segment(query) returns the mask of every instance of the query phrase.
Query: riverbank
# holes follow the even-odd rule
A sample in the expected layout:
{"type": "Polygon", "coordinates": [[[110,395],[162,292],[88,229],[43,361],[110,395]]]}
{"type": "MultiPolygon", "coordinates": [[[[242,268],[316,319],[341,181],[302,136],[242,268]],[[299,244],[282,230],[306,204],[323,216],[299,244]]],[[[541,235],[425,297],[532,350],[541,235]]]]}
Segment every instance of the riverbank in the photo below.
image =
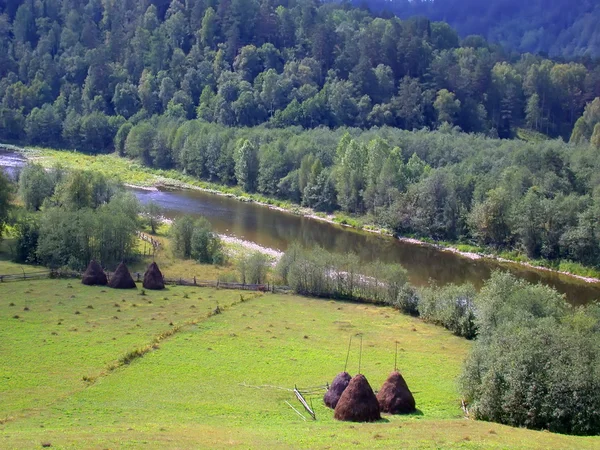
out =
{"type": "Polygon", "coordinates": [[[458,243],[446,242],[441,243],[417,237],[395,236],[391,231],[367,222],[365,218],[350,217],[342,213],[327,215],[292,203],[255,194],[244,193],[239,187],[230,187],[199,180],[174,170],[159,170],[146,167],[138,163],[113,154],[92,156],[70,151],[63,151],[34,148],[21,148],[7,145],[8,150],[20,152],[25,157],[46,166],[59,164],[65,167],[98,171],[110,176],[117,176],[129,187],[147,190],[168,189],[190,189],[228,197],[244,202],[251,202],[278,211],[292,214],[331,224],[363,231],[384,236],[393,236],[403,242],[416,245],[434,248],[439,251],[448,252],[471,260],[488,259],[504,264],[514,264],[534,270],[554,273],[569,277],[588,283],[600,283],[600,273],[597,269],[566,261],[557,262],[544,260],[534,261],[517,252],[495,254],[486,249],[458,243]]]}

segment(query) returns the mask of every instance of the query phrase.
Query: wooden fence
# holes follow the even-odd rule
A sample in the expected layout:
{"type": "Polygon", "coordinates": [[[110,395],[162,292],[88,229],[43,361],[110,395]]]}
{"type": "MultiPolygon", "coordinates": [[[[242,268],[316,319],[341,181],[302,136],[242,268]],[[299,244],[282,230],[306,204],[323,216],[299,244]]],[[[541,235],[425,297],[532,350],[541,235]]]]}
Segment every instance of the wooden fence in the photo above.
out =
{"type": "MultiPolygon", "coordinates": [[[[286,286],[281,286],[270,284],[249,284],[228,282],[199,280],[195,277],[191,279],[164,277],[165,284],[186,286],[207,287],[226,289],[268,292],[287,292],[291,290],[286,286]]],[[[50,270],[43,270],[39,271],[19,274],[14,274],[0,275],[0,283],[22,281],[37,280],[51,278],[81,278],[82,273],[77,272],[50,270]]],[[[141,282],[143,278],[143,274],[139,272],[135,272],[131,274],[137,282],[141,282]]],[[[106,272],[109,279],[113,274],[109,272],[106,272]]]]}

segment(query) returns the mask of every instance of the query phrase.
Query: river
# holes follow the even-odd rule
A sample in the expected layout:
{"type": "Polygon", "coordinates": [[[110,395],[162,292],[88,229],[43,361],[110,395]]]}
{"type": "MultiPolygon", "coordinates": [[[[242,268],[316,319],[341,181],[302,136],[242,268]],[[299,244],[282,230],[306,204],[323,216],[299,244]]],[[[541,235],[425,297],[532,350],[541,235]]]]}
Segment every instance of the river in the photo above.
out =
{"type": "MultiPolygon", "coordinates": [[[[133,189],[134,193],[142,203],[153,201],[162,206],[166,218],[173,218],[186,213],[206,217],[212,224],[216,232],[252,242],[261,246],[283,251],[294,241],[306,247],[320,246],[332,252],[355,252],[362,261],[368,262],[376,259],[386,262],[400,263],[406,268],[411,284],[422,286],[432,281],[442,285],[450,283],[458,284],[469,282],[480,288],[494,270],[507,270],[519,277],[535,283],[540,282],[550,285],[566,295],[572,304],[582,304],[600,298],[600,284],[592,284],[561,274],[534,269],[512,263],[502,263],[487,259],[474,260],[449,252],[441,251],[432,247],[402,242],[391,237],[381,236],[311,219],[222,196],[195,190],[162,190],[154,191],[133,189]]],[[[0,166],[19,166],[18,155],[0,152],[0,166]]],[[[9,167],[9,172],[14,173],[9,167]]]]}

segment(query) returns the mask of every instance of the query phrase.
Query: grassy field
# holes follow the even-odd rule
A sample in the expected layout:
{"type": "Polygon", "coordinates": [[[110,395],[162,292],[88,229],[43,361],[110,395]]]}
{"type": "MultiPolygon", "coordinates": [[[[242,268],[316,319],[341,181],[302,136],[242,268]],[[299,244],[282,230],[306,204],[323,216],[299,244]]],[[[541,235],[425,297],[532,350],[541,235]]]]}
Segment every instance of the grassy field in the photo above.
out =
{"type": "MultiPolygon", "coordinates": [[[[384,448],[598,448],[600,438],[578,438],[511,428],[463,419],[455,380],[471,343],[438,328],[383,307],[310,299],[293,296],[175,287],[162,292],[118,291],[81,285],[74,279],[0,284],[0,449],[37,448],[48,442],[55,448],[384,448]],[[363,332],[362,371],[377,390],[394,366],[394,341],[399,341],[399,366],[416,397],[419,415],[390,417],[376,424],[336,423],[317,395],[312,398],[318,421],[302,421],[284,401],[300,407],[289,388],[323,385],[343,369],[349,336],[363,332]],[[217,304],[224,309],[220,315],[211,314],[217,304]]],[[[359,340],[355,337],[348,368],[351,373],[357,373],[359,340]]]]}

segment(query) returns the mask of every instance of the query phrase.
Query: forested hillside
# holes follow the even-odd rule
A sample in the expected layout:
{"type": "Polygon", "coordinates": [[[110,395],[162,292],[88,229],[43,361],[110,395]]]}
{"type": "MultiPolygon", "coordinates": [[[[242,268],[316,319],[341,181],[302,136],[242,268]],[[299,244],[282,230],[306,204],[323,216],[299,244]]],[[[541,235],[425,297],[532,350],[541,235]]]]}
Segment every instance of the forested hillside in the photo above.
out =
{"type": "Polygon", "coordinates": [[[554,136],[568,138],[586,103],[600,94],[600,69],[575,63],[564,64],[529,55],[509,61],[503,51],[479,38],[461,39],[447,24],[420,19],[408,20],[375,18],[367,12],[342,4],[320,4],[313,0],[0,0],[0,139],[99,151],[112,151],[113,138],[121,126],[135,124],[156,114],[176,119],[199,119],[228,126],[253,126],[265,123],[272,127],[300,125],[307,128],[349,126],[365,128],[384,125],[406,129],[436,128],[445,122],[468,132],[481,132],[491,136],[512,137],[518,127],[527,127],[554,136]]]}
{"type": "Polygon", "coordinates": [[[462,37],[474,34],[481,35],[510,49],[522,52],[542,53],[569,58],[580,56],[600,57],[600,4],[595,0],[582,0],[578,1],[564,0],[532,0],[528,1],[516,0],[366,0],[354,0],[355,4],[362,5],[366,4],[375,11],[390,11],[404,18],[419,14],[434,20],[443,20],[455,27],[462,37]]]}

